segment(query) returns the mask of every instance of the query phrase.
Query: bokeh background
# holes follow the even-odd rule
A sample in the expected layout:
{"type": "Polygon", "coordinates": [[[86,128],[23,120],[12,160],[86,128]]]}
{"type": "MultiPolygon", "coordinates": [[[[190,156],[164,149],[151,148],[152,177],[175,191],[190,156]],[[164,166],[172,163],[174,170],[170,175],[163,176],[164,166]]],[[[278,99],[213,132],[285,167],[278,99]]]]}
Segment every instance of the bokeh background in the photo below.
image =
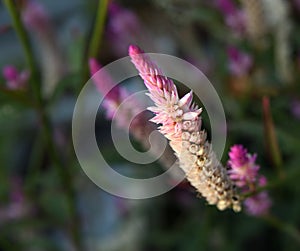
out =
{"type": "MultiPolygon", "coordinates": [[[[0,250],[99,250],[103,251],[166,250],[300,250],[300,188],[299,184],[300,172],[300,85],[300,0],[152,0],[121,0],[117,1],[97,0],[50,1],[4,0],[0,2],[0,67],[2,71],[0,78],[0,250]],[[89,180],[80,167],[73,150],[71,124],[74,105],[81,89],[90,77],[88,61],[94,57],[103,65],[126,56],[129,44],[137,44],[147,52],[171,54],[186,60],[198,67],[212,82],[222,101],[226,115],[228,137],[222,161],[226,166],[229,148],[234,144],[242,144],[252,153],[257,153],[257,162],[261,167],[261,171],[269,180],[269,193],[272,200],[272,207],[268,216],[253,216],[228,210],[221,212],[201,199],[190,185],[184,182],[169,192],[156,198],[141,200],[130,200],[117,197],[104,192],[89,180]]],[[[99,146],[107,160],[115,169],[129,176],[150,177],[165,170],[158,162],[145,166],[132,163],[122,158],[115,149],[110,138],[110,121],[105,118],[104,111],[100,109],[96,125],[96,134],[102,142],[99,146]]],[[[122,84],[132,92],[145,88],[137,77],[122,84]]],[[[204,112],[203,118],[206,129],[210,131],[208,119],[204,112]]],[[[142,143],[131,139],[137,149],[143,150],[142,143]]],[[[180,85],[180,94],[189,91],[180,85]]]]}

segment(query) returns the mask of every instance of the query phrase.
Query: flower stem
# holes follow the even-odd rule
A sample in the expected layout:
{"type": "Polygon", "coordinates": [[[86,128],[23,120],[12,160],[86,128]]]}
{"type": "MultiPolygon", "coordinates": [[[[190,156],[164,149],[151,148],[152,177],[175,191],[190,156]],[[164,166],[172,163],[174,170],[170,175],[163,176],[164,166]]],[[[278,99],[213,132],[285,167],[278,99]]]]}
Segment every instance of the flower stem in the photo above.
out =
{"type": "Polygon", "coordinates": [[[20,14],[17,9],[16,6],[15,2],[11,0],[3,0],[3,2],[7,9],[11,17],[12,23],[14,28],[23,48],[24,53],[26,62],[30,71],[32,81],[31,82],[31,87],[34,97],[38,103],[41,100],[40,89],[38,78],[37,64],[34,58],[32,48],[29,37],[25,29],[20,17],[20,14]]]}
{"type": "Polygon", "coordinates": [[[81,82],[82,84],[78,86],[77,92],[80,93],[81,89],[86,82],[89,78],[89,70],[88,66],[86,62],[87,62],[89,58],[97,58],[98,55],[101,47],[101,43],[103,35],[102,35],[104,31],[105,23],[107,12],[108,0],[99,0],[94,25],[92,32],[91,38],[89,43],[87,46],[87,52],[88,53],[83,56],[83,60],[81,76],[81,82]]]}
{"type": "Polygon", "coordinates": [[[108,0],[99,0],[97,12],[91,39],[90,43],[89,48],[88,56],[91,57],[96,58],[98,55],[99,51],[101,47],[102,36],[104,29],[106,17],[107,12],[108,0]]]}
{"type": "Polygon", "coordinates": [[[271,160],[277,170],[278,175],[281,179],[282,178],[286,175],[282,167],[282,157],[277,138],[275,130],[272,116],[270,106],[270,101],[268,97],[264,96],[262,100],[263,113],[264,119],[264,126],[266,138],[266,146],[268,150],[271,160]]]}

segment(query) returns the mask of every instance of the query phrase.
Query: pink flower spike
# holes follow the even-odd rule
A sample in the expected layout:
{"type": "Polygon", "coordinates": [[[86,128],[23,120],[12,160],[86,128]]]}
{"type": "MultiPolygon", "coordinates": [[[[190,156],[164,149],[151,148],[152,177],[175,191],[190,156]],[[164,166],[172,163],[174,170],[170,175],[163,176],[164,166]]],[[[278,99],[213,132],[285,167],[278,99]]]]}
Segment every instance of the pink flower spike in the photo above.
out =
{"type": "Polygon", "coordinates": [[[139,47],[134,45],[130,45],[128,51],[133,63],[139,72],[141,77],[144,81],[151,94],[156,93],[160,93],[162,89],[170,95],[173,93],[175,99],[179,98],[178,97],[177,88],[172,80],[164,76],[162,72],[158,67],[139,47]]]}
{"type": "MultiPolygon", "coordinates": [[[[109,74],[104,69],[98,72],[101,68],[101,66],[96,59],[89,59],[89,64],[90,72],[92,76],[91,78],[95,85],[98,91],[103,95],[105,95],[103,102],[103,106],[105,110],[106,114],[106,118],[110,120],[113,119],[122,102],[130,96],[125,89],[121,87],[115,85],[113,80],[109,74]]],[[[130,98],[127,104],[123,106],[122,111],[118,113],[116,120],[117,123],[120,128],[124,128],[130,120],[132,116],[132,114],[136,114],[136,110],[139,110],[140,104],[134,98],[130,98]]],[[[131,126],[132,130],[138,126],[138,121],[134,120],[135,121],[131,126]]]]}
{"type": "Polygon", "coordinates": [[[241,145],[235,145],[230,149],[229,156],[230,158],[228,162],[228,166],[231,168],[228,172],[230,176],[231,179],[235,182],[238,187],[243,187],[250,183],[252,183],[255,181],[260,167],[259,166],[255,164],[256,159],[256,155],[250,155],[245,148],[241,145]]]}
{"type": "MultiPolygon", "coordinates": [[[[268,213],[270,208],[272,204],[272,202],[267,191],[264,191],[248,198],[244,201],[244,205],[245,205],[247,213],[254,216],[259,216],[264,215],[268,213]]],[[[267,178],[261,175],[258,180],[258,187],[261,187],[266,185],[267,183],[267,178]]]]}
{"type": "Polygon", "coordinates": [[[106,96],[105,98],[115,102],[118,103],[120,100],[120,88],[114,84],[113,80],[111,79],[110,75],[103,71],[99,74],[96,73],[103,67],[98,63],[97,59],[91,58],[89,60],[89,66],[91,77],[97,89],[101,94],[105,94],[106,96]]]}
{"type": "Polygon", "coordinates": [[[89,64],[90,74],[93,75],[101,69],[101,67],[99,63],[98,63],[96,59],[92,58],[89,59],[89,64]]]}
{"type": "Polygon", "coordinates": [[[139,46],[134,45],[130,45],[128,50],[129,54],[131,57],[136,55],[144,53],[145,52],[138,47],[139,46]]]}
{"type": "Polygon", "coordinates": [[[223,210],[230,207],[237,212],[241,210],[239,198],[227,173],[226,169],[221,165],[212,149],[211,145],[206,139],[206,135],[205,130],[201,131],[201,119],[200,114],[202,110],[192,104],[192,92],[188,93],[184,97],[180,99],[174,82],[166,77],[158,67],[139,47],[133,45],[129,47],[129,54],[133,63],[134,64],[150,93],[149,96],[155,104],[155,107],[148,108],[156,115],[149,121],[160,124],[159,130],[169,141],[170,146],[174,151],[179,160],[180,166],[185,173],[188,180],[207,201],[211,205],[216,205],[219,210],[223,210]]]}
{"type": "Polygon", "coordinates": [[[248,198],[244,201],[244,203],[245,207],[248,214],[250,215],[257,216],[261,216],[267,214],[272,204],[267,192],[265,191],[248,198]]]}

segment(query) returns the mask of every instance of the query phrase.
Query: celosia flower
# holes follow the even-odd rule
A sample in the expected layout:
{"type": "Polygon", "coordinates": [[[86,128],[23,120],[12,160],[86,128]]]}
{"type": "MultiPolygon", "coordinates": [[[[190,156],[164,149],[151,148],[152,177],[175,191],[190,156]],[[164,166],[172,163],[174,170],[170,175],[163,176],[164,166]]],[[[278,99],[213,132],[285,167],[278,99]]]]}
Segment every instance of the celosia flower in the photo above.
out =
{"type": "Polygon", "coordinates": [[[258,171],[260,167],[255,163],[256,159],[256,155],[250,155],[245,148],[241,145],[234,145],[231,149],[229,153],[230,160],[228,162],[230,169],[228,172],[230,176],[231,180],[235,181],[235,184],[239,187],[243,187],[247,185],[248,184],[255,182],[257,175],[258,171]]]}
{"type": "Polygon", "coordinates": [[[252,67],[253,61],[252,63],[252,58],[247,54],[241,51],[234,47],[230,47],[228,50],[229,64],[229,69],[232,75],[238,76],[242,76],[248,74],[251,67],[252,67]]]}
{"type": "Polygon", "coordinates": [[[162,72],[141,49],[136,46],[131,45],[129,48],[129,54],[133,62],[150,93],[149,95],[156,105],[149,108],[156,116],[150,120],[160,125],[159,130],[166,138],[170,140],[170,144],[179,160],[180,166],[185,173],[188,180],[207,201],[210,205],[215,205],[221,210],[231,207],[236,211],[240,211],[240,201],[225,168],[221,165],[212,149],[211,145],[206,139],[206,135],[205,131],[201,130],[201,120],[200,116],[201,110],[192,104],[192,91],[179,100],[177,89],[172,80],[164,76],[162,72]]]}
{"type": "Polygon", "coordinates": [[[125,92],[125,89],[117,86],[114,89],[114,83],[110,76],[105,72],[102,72],[101,76],[97,75],[96,73],[102,68],[100,64],[98,63],[96,59],[91,58],[90,60],[89,58],[89,63],[90,73],[95,84],[95,85],[99,92],[103,94],[106,93],[106,97],[105,98],[109,100],[113,100],[117,103],[121,102],[124,98],[128,96],[128,95],[122,98],[122,93],[120,92],[125,92]]]}
{"type": "MultiPolygon", "coordinates": [[[[244,202],[245,207],[248,214],[255,216],[259,216],[267,214],[272,204],[272,203],[268,194],[266,191],[263,191],[246,199],[244,202]]],[[[266,185],[267,181],[265,177],[263,176],[262,175],[259,179],[258,184],[259,187],[264,186],[266,185]]]]}
{"type": "MultiPolygon", "coordinates": [[[[119,86],[114,87],[114,84],[110,76],[105,72],[103,70],[100,77],[97,73],[101,68],[101,65],[94,59],[92,58],[89,60],[90,72],[92,76],[92,79],[98,91],[102,94],[106,94],[103,101],[103,106],[105,109],[107,118],[112,120],[119,107],[124,100],[129,97],[127,91],[123,88],[117,87],[119,86]]],[[[123,110],[116,119],[120,127],[125,127],[131,116],[130,114],[133,113],[135,108],[136,108],[136,104],[127,104],[123,110]]]]}
{"type": "Polygon", "coordinates": [[[18,71],[14,66],[8,65],[3,68],[2,73],[6,81],[6,85],[8,89],[15,90],[22,89],[26,86],[30,76],[29,72],[25,70],[21,72],[18,71]]]}
{"type": "MultiPolygon", "coordinates": [[[[234,145],[231,149],[229,153],[229,158],[228,165],[230,169],[228,172],[230,177],[241,190],[246,193],[251,192],[255,192],[258,187],[266,186],[267,182],[266,177],[258,175],[259,166],[255,163],[256,159],[256,155],[250,155],[247,150],[241,145],[234,145]]],[[[267,213],[271,205],[271,200],[267,192],[264,191],[247,198],[244,202],[245,207],[248,214],[256,216],[262,215],[267,213]]]]}

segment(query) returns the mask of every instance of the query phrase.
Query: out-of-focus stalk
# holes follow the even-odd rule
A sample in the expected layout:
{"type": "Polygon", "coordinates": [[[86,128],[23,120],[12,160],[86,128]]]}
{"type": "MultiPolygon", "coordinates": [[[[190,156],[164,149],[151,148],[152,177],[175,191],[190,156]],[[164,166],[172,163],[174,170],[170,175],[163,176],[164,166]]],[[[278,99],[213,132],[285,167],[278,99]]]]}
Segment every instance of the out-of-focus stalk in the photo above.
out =
{"type": "Polygon", "coordinates": [[[104,29],[106,17],[107,12],[108,0],[99,0],[97,12],[91,39],[89,47],[89,51],[88,54],[89,58],[96,58],[98,55],[99,51],[101,47],[102,36],[104,29]]]}
{"type": "Polygon", "coordinates": [[[66,192],[68,196],[68,203],[70,208],[71,221],[71,225],[69,228],[73,241],[76,246],[76,250],[83,250],[80,233],[78,225],[79,221],[79,217],[76,211],[75,191],[72,182],[71,175],[62,162],[57,152],[56,147],[54,141],[52,137],[52,130],[50,122],[44,107],[44,103],[42,98],[40,85],[39,82],[38,70],[28,35],[21,20],[20,15],[15,5],[14,1],[8,0],[3,0],[4,4],[8,10],[11,16],[13,25],[20,40],[23,48],[28,66],[31,76],[31,86],[36,103],[36,111],[38,115],[42,125],[42,132],[44,143],[48,148],[49,154],[54,165],[56,167],[61,179],[61,181],[65,188],[66,192]]]}
{"type": "Polygon", "coordinates": [[[262,104],[263,108],[264,126],[265,133],[266,137],[266,147],[268,151],[272,162],[276,168],[278,173],[279,177],[283,178],[284,176],[284,171],[282,168],[282,158],[277,139],[273,121],[272,116],[270,109],[270,101],[268,97],[263,97],[262,104]]]}

